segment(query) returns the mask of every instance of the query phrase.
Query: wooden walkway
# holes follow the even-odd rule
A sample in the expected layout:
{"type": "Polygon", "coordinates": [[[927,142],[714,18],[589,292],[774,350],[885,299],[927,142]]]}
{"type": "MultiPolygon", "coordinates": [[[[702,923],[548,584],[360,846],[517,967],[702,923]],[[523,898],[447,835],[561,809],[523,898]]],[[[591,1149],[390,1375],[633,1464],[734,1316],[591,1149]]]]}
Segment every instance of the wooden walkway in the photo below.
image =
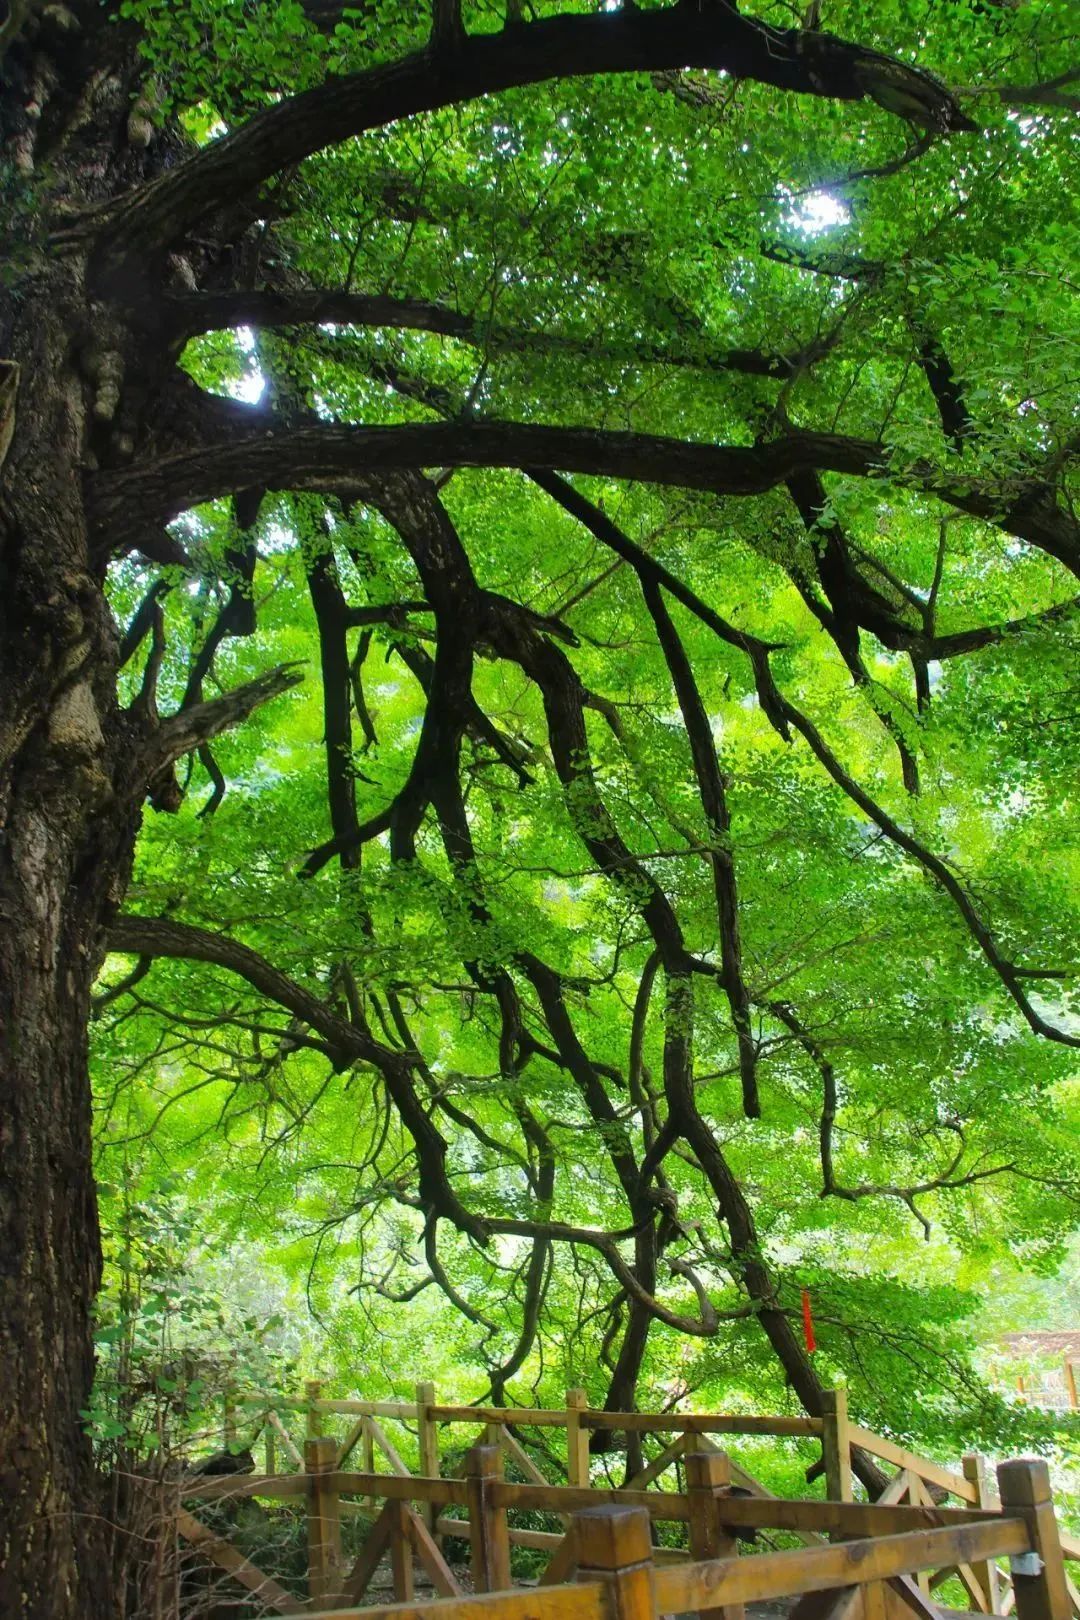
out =
{"type": "MultiPolygon", "coordinates": [[[[260,1475],[191,1478],[178,1485],[177,1527],[181,1536],[272,1613],[395,1620],[652,1620],[691,1613],[709,1620],[743,1620],[746,1606],[785,1603],[793,1620],[938,1620],[958,1614],[1016,1614],[1018,1620],[1080,1620],[1080,1596],[1066,1574],[1066,1560],[1080,1558],[1080,1546],[1058,1534],[1045,1463],[1025,1458],[999,1466],[996,1494],[978,1457],[965,1457],[960,1472],[945,1468],[849,1421],[842,1393],[832,1397],[822,1418],[703,1414],[606,1413],[589,1408],[582,1391],[569,1391],[565,1410],[440,1406],[430,1385],[419,1386],[415,1403],[328,1401],[310,1384],[303,1398],[258,1411],[268,1470],[260,1475]],[[308,1597],[298,1598],[197,1517],[198,1503],[251,1497],[291,1502],[307,1521],[308,1597]],[[715,1443],[742,1435],[820,1439],[828,1491],[827,1500],[776,1498],[715,1443]],[[589,1435],[603,1429],[652,1434],[667,1443],[624,1489],[597,1485],[590,1478],[589,1435]],[[566,1485],[549,1483],[520,1437],[527,1430],[565,1429],[566,1485]],[[852,1500],[852,1447],[896,1467],[885,1491],[872,1503],[852,1500]],[[440,1429],[468,1423],[476,1437],[455,1477],[441,1477],[440,1429]],[[514,1589],[510,1576],[514,1547],[542,1555],[538,1584],[514,1589]],[[356,1558],[344,1558],[342,1520],[358,1513],[372,1521],[356,1558]],[[783,1551],[739,1550],[768,1531],[783,1533],[801,1544],[783,1551]],[[469,1581],[443,1555],[447,1537],[468,1545],[469,1581]],[[684,1526],[681,1547],[656,1546],[656,1527],[666,1522],[684,1526]],[[552,1514],[557,1531],[522,1526],[521,1514],[552,1514]],[[940,1589],[963,1593],[963,1610],[941,1608],[940,1589]],[[307,1433],[299,1444],[288,1429],[299,1407],[307,1433]],[[435,1595],[429,1602],[415,1592],[418,1569],[435,1595]],[[333,1420],[349,1425],[340,1438],[319,1432],[333,1420]],[[353,1473],[344,1466],[359,1447],[364,1467],[353,1473]],[[410,1472],[402,1453],[416,1451],[419,1472],[410,1472]],[[386,1432],[391,1423],[404,1427],[400,1445],[386,1432]],[[656,1487],[674,1469],[677,1490],[656,1487]],[[280,1451],[295,1471],[277,1472],[280,1451]],[[388,1581],[395,1602],[378,1603],[388,1581]],[[508,1459],[521,1480],[502,1477],[508,1459]]],[[[237,1406],[231,1405],[225,1424],[235,1434],[237,1406]]]]}

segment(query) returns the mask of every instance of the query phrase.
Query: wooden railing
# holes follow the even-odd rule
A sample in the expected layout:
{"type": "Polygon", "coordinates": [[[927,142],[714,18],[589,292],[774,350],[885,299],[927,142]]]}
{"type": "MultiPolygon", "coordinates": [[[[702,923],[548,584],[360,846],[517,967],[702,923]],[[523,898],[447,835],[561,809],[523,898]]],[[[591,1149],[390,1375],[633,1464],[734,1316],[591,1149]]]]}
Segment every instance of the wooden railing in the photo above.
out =
{"type": "MultiPolygon", "coordinates": [[[[364,1472],[374,1473],[377,1457],[399,1478],[413,1473],[402,1457],[405,1440],[396,1441],[387,1431],[390,1424],[407,1432],[409,1446],[416,1446],[419,1475],[436,1478],[443,1472],[440,1430],[470,1427],[470,1442],[498,1445],[528,1479],[537,1484],[550,1484],[518,1437],[522,1430],[565,1430],[564,1472],[568,1484],[587,1485],[590,1481],[589,1435],[602,1430],[672,1438],[662,1451],[627,1484],[638,1489],[654,1482],[710,1437],[820,1439],[826,1497],[837,1502],[853,1499],[852,1448],[897,1469],[883,1502],[927,1505],[945,1493],[959,1503],[982,1508],[996,1500],[982,1457],[966,1453],[958,1469],[949,1469],[849,1420],[846,1391],[825,1391],[822,1417],[801,1415],[621,1413],[589,1408],[585,1390],[569,1389],[564,1408],[507,1408],[437,1403],[433,1383],[418,1383],[413,1402],[324,1398],[322,1382],[311,1380],[299,1396],[250,1395],[225,1397],[225,1443],[236,1442],[239,1407],[254,1408],[264,1438],[266,1473],[275,1473],[281,1459],[300,1471],[304,1466],[301,1444],[291,1436],[280,1414],[293,1413],[303,1418],[304,1438],[320,1437],[334,1415],[352,1420],[338,1450],[339,1467],[359,1450],[364,1472]]],[[[772,1494],[733,1457],[732,1482],[760,1497],[772,1494]]],[[[1066,1538],[1067,1557],[1080,1559],[1080,1541],[1066,1538]]]]}
{"type": "MultiPolygon", "coordinates": [[[[461,1503],[453,1497],[391,1495],[386,1480],[433,1480],[460,1463],[463,1447],[456,1445],[451,1458],[440,1437],[468,1425],[473,1441],[497,1447],[527,1484],[547,1492],[554,1488],[520,1438],[528,1431],[565,1431],[563,1459],[545,1442],[548,1459],[574,1489],[588,1491],[587,1500],[560,1504],[523,1498],[515,1505],[566,1515],[575,1509],[603,1500],[634,1501],[626,1492],[643,1491],[674,1469],[677,1485],[694,1452],[738,1438],[820,1439],[822,1459],[809,1473],[822,1472],[830,1503],[853,1501],[852,1451],[855,1447],[896,1470],[877,1506],[939,1508],[948,1497],[966,1509],[994,1510],[997,1498],[982,1458],[968,1453],[957,1471],[915,1454],[891,1440],[851,1422],[844,1391],[826,1392],[821,1416],[734,1414],[616,1413],[590,1408],[583,1389],[568,1390],[564,1408],[507,1408],[438,1403],[432,1383],[418,1383],[413,1402],[325,1398],[319,1381],[309,1381],[298,1397],[241,1396],[226,1398],[225,1439],[235,1443],[239,1428],[251,1435],[250,1407],[262,1432],[267,1476],[276,1476],[279,1463],[305,1470],[304,1441],[326,1441],[324,1467],[339,1471],[358,1453],[363,1475],[374,1481],[368,1493],[342,1493],[340,1515],[369,1515],[388,1500],[415,1500],[422,1525],[438,1544],[445,1534],[465,1536],[465,1524],[444,1509],[461,1503]],[[662,1437],[668,1443],[615,1495],[598,1491],[590,1476],[590,1434],[603,1430],[662,1437]],[[346,1433],[334,1442],[322,1432],[335,1420],[345,1420],[346,1433]],[[301,1417],[305,1438],[295,1440],[285,1419],[301,1417]],[[412,1474],[402,1452],[415,1453],[418,1473],[412,1474]]],[[[990,1558],[922,1574],[918,1580],[925,1599],[952,1576],[963,1586],[971,1611],[1009,1616],[1015,1603],[1011,1573],[990,1558]]],[[[806,1545],[815,1545],[824,1532],[811,1522],[813,1502],[774,1507],[779,1519],[773,1528],[788,1531],[806,1545]]],[[[554,1552],[563,1537],[551,1532],[510,1525],[510,1545],[554,1552]]],[[[778,1499],[735,1458],[728,1458],[730,1481],[760,1502],[778,1499]]],[[[667,1564],[687,1560],[689,1553],[658,1548],[657,1561],[667,1564]]],[[[1080,1540],[1062,1536],[1064,1557],[1080,1561],[1080,1540]]],[[[1080,1593],[1067,1581],[1073,1619],[1080,1620],[1080,1593]]],[[[677,1503],[679,1492],[654,1493],[677,1503]]]]}
{"type": "Polygon", "coordinates": [[[542,1620],[656,1620],[662,1616],[696,1613],[705,1620],[740,1620],[744,1604],[793,1597],[792,1620],[937,1620],[944,1613],[928,1594],[943,1572],[965,1574],[968,1591],[981,1591],[978,1573],[1010,1559],[1017,1620],[1070,1620],[1074,1610],[1044,1462],[1021,1459],[997,1468],[1001,1508],[732,1497],[730,1459],[716,1450],[691,1452],[685,1459],[686,1490],[673,1492],[507,1483],[501,1478],[502,1451],[486,1444],[470,1449],[462,1479],[343,1472],[338,1466],[338,1443],[316,1435],[305,1442],[305,1474],[189,1479],[177,1487],[183,1502],[252,1496],[304,1499],[308,1524],[309,1592],[307,1601],[293,1596],[180,1506],[179,1530],[273,1611],[286,1614],[333,1614],[344,1620],[542,1620]],[[510,1590],[511,1512],[540,1509],[567,1517],[563,1534],[524,1533],[553,1553],[537,1589],[510,1590]],[[341,1538],[343,1499],[380,1499],[383,1505],[359,1555],[346,1570],[341,1538]],[[737,1557],[737,1536],[765,1529],[795,1531],[814,1545],[737,1557]],[[688,1525],[686,1561],[662,1561],[652,1543],[652,1524],[667,1520],[688,1525]],[[432,1531],[444,1532],[468,1542],[473,1593],[465,1596],[432,1531]],[[358,1607],[377,1567],[386,1558],[391,1566],[395,1605],[358,1607]],[[417,1606],[413,1589],[414,1559],[426,1570],[440,1599],[417,1606]],[[446,1512],[465,1509],[467,1520],[446,1512]]]}
{"type": "MultiPolygon", "coordinates": [[[[589,1434],[601,1430],[671,1436],[675,1438],[641,1474],[640,1484],[652,1482],[702,1436],[820,1438],[823,1446],[827,1494],[837,1499],[851,1499],[849,1446],[844,1438],[847,1422],[844,1392],[830,1395],[826,1416],[729,1414],[621,1413],[589,1408],[585,1390],[569,1389],[564,1408],[510,1408],[438,1403],[432,1383],[418,1383],[414,1402],[324,1398],[320,1381],[308,1381],[303,1396],[250,1395],[227,1397],[224,1430],[226,1443],[234,1443],[240,1426],[250,1433],[250,1425],[238,1424],[237,1407],[259,1408],[266,1451],[266,1472],[276,1472],[280,1451],[296,1469],[304,1466],[300,1448],[282,1420],[282,1413],[303,1414],[306,1439],[323,1435],[327,1419],[337,1416],[353,1420],[339,1451],[342,1462],[359,1448],[366,1472],[373,1472],[375,1455],[381,1455],[393,1473],[403,1477],[411,1472],[385,1426],[389,1422],[406,1426],[416,1437],[420,1473],[432,1477],[440,1474],[440,1430],[467,1425],[490,1443],[500,1445],[536,1483],[547,1483],[516,1437],[524,1429],[565,1430],[565,1474],[570,1485],[589,1483],[589,1434]]],[[[747,1488],[764,1491],[755,1480],[747,1488]]]]}

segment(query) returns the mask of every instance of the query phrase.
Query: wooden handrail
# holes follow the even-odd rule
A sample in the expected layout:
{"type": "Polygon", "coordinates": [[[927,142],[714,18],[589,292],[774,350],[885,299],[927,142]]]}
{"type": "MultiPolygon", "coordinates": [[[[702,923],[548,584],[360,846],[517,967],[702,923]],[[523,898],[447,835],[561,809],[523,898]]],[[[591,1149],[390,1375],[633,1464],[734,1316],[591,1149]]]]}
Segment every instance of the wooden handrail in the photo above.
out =
{"type": "MultiPolygon", "coordinates": [[[[431,1502],[440,1505],[467,1505],[466,1485],[462,1480],[430,1479],[414,1476],[335,1471],[327,1476],[332,1490],[343,1496],[374,1496],[387,1500],[431,1502]]],[[[305,1475],[231,1475],[212,1479],[195,1478],[179,1482],[179,1494],[182,1499],[216,1500],[221,1498],[259,1496],[273,1498],[305,1495],[305,1475]]]]}
{"type": "MultiPolygon", "coordinates": [[[[563,1533],[521,1529],[511,1526],[508,1530],[508,1540],[512,1546],[519,1546],[532,1550],[554,1552],[563,1544],[563,1533]]],[[[469,1529],[468,1521],[441,1515],[436,1524],[438,1534],[467,1541],[469,1529]]],[[[656,1564],[690,1562],[690,1554],[683,1548],[654,1547],[653,1552],[656,1564]]]]}
{"type": "Polygon", "coordinates": [[[307,1620],[607,1620],[602,1588],[597,1584],[573,1584],[438,1600],[421,1603],[398,1603],[382,1606],[368,1606],[304,1611],[307,1620]]]}
{"type": "MultiPolygon", "coordinates": [[[[613,1412],[587,1407],[583,1391],[571,1391],[565,1408],[510,1408],[436,1402],[431,1384],[417,1385],[417,1398],[412,1402],[324,1398],[318,1381],[311,1380],[306,1397],[277,1397],[265,1391],[226,1394],[227,1405],[262,1405],[295,1463],[299,1457],[273,1409],[307,1411],[309,1436],[320,1432],[319,1419],[328,1414],[392,1419],[418,1429],[423,1454],[421,1465],[428,1477],[438,1468],[438,1425],[466,1423],[486,1426],[490,1442],[514,1428],[573,1429],[573,1457],[568,1459],[570,1482],[584,1489],[589,1484],[584,1432],[627,1432],[688,1437],[695,1435],[752,1435],[803,1438],[822,1437],[831,1466],[828,1496],[842,1501],[850,1497],[850,1449],[856,1447],[975,1508],[988,1500],[977,1480],[911,1452],[894,1441],[847,1420],[842,1391],[823,1417],[726,1413],[669,1413],[613,1412]]],[[[1080,1539],[1064,1538],[1065,1557],[1080,1562],[1080,1539]]],[[[417,1499],[437,1506],[441,1500],[417,1493],[417,1499]]],[[[395,1454],[390,1463],[399,1472],[404,1466],[395,1454]]],[[[289,1494],[252,1489],[248,1494],[289,1494]]],[[[365,1437],[366,1452],[370,1452],[370,1436],[365,1437]]],[[[369,1472],[372,1459],[364,1455],[369,1472]]],[[[394,1450],[387,1440],[387,1456],[394,1450]]]]}
{"type": "MultiPolygon", "coordinates": [[[[571,1485],[588,1487],[587,1433],[618,1431],[683,1437],[732,1435],[821,1438],[824,1446],[829,1499],[851,1500],[850,1454],[856,1447],[975,1507],[987,1501],[976,1479],[908,1451],[904,1446],[849,1421],[843,1391],[829,1392],[830,1403],[822,1416],[730,1413],[672,1413],[613,1412],[587,1407],[584,1390],[571,1390],[565,1408],[501,1407],[436,1402],[432,1384],[418,1384],[414,1402],[324,1398],[321,1383],[311,1380],[306,1398],[276,1398],[263,1391],[227,1397],[230,1408],[233,1402],[307,1411],[309,1436],[319,1433],[323,1415],[338,1414],[368,1419],[387,1418],[416,1428],[423,1454],[420,1467],[428,1477],[438,1468],[438,1424],[483,1424],[490,1444],[517,1427],[567,1429],[567,1471],[571,1485]]],[[[395,1472],[404,1468],[389,1438],[378,1431],[395,1472]]],[[[365,1466],[371,1471],[371,1435],[365,1430],[365,1466]]],[[[1078,1557],[1077,1544],[1066,1555],[1078,1557]]],[[[275,1414],[267,1420],[281,1425],[275,1414]]]]}
{"type": "Polygon", "coordinates": [[[801,1499],[728,1497],[723,1502],[723,1519],[733,1528],[813,1532],[851,1537],[897,1534],[984,1522],[989,1517],[1001,1517],[997,1510],[928,1507],[904,1504],[885,1505],[801,1499]]]}
{"type": "MultiPolygon", "coordinates": [[[[583,1408],[580,1413],[581,1425],[592,1430],[601,1430],[670,1433],[712,1433],[787,1436],[816,1436],[823,1432],[823,1420],[807,1416],[762,1416],[754,1414],[656,1414],[583,1408]]],[[[566,1410],[541,1408],[507,1408],[433,1403],[428,1410],[429,1417],[438,1422],[490,1423],[518,1427],[567,1427],[566,1410]]],[[[362,1404],[367,1410],[372,1403],[317,1402],[320,1410],[358,1410],[362,1404]]],[[[402,1406],[398,1415],[411,1418],[415,1416],[415,1407],[402,1406]]]]}
{"type": "Polygon", "coordinates": [[[566,1427],[566,1413],[557,1409],[537,1408],[526,1409],[452,1405],[446,1405],[435,1403],[429,1409],[429,1416],[439,1422],[493,1423],[517,1426],[566,1427]]]}
{"type": "MultiPolygon", "coordinates": [[[[439,1425],[475,1425],[495,1458],[509,1450],[528,1483],[503,1483],[499,1466],[483,1486],[484,1513],[490,1517],[496,1559],[481,1558],[486,1573],[480,1587],[490,1588],[513,1544],[543,1550],[559,1541],[546,1532],[517,1530],[506,1522],[508,1510],[550,1511],[568,1525],[571,1515],[604,1505],[612,1511],[644,1513],[643,1521],[689,1523],[691,1555],[700,1561],[713,1543],[702,1529],[711,1511],[696,1502],[689,1477],[687,1492],[640,1489],[692,1450],[717,1453],[709,1437],[747,1435],[822,1439],[827,1501],[787,1501],[771,1497],[727,1460],[728,1473],[756,1491],[752,1500],[724,1496],[724,1531],[789,1531],[814,1548],[822,1536],[834,1542],[871,1535],[878,1546],[891,1536],[930,1534],[1002,1522],[1002,1513],[980,1457],[967,1455],[960,1474],[850,1421],[844,1390],[827,1391],[821,1417],[732,1413],[612,1412],[589,1407],[584,1388],[569,1389],[563,1408],[508,1408],[435,1402],[432,1384],[417,1383],[414,1402],[324,1398],[320,1381],[308,1380],[303,1399],[225,1392],[224,1429],[235,1434],[237,1404],[257,1404],[267,1431],[266,1475],[181,1481],[178,1500],[241,1497],[296,1498],[312,1492],[305,1475],[275,1475],[275,1435],[296,1463],[301,1459],[275,1408],[305,1412],[308,1440],[322,1439],[324,1418],[332,1414],[358,1418],[318,1490],[329,1492],[335,1515],[363,1513],[379,1502],[409,1529],[393,1538],[396,1598],[413,1598],[405,1544],[429,1539],[417,1556],[440,1559],[436,1538],[469,1524],[444,1511],[467,1506],[476,1481],[440,1479],[439,1425]],[[600,1431],[675,1437],[626,1490],[594,1488],[590,1474],[590,1434],[600,1431]],[[549,1485],[512,1435],[515,1429],[565,1429],[567,1486],[549,1485]],[[851,1457],[858,1448],[899,1470],[881,1504],[853,1503],[851,1457]],[[422,1473],[414,1477],[377,1417],[401,1423],[416,1436],[422,1473]],[[341,1466],[357,1441],[363,1444],[363,1472],[349,1473],[341,1466]],[[957,1510],[936,1507],[940,1491],[967,1505],[957,1510]],[[390,1465],[391,1475],[374,1473],[376,1445],[390,1465]]],[[[1080,1596],[1067,1578],[1062,1559],[1080,1561],[1080,1539],[1058,1536],[1055,1524],[1051,1562],[1058,1571],[1053,1597],[1034,1612],[1031,1587],[996,1565],[1002,1553],[943,1561],[932,1572],[920,1571],[917,1584],[924,1598],[951,1573],[958,1575],[975,1609],[994,1614],[1016,1602],[1018,1620],[1080,1620],[1080,1596]]],[[[702,1620],[742,1620],[740,1597],[713,1598],[700,1609],[702,1620]]],[[[868,1577],[865,1620],[887,1620],[884,1586],[868,1577]]],[[[554,1555],[545,1583],[554,1587],[570,1568],[568,1544],[554,1555]]],[[[1005,1511],[1027,1519],[1022,1503],[1005,1511]]],[[[682,1574],[690,1567],[682,1553],[682,1574]]]]}
{"type": "Polygon", "coordinates": [[[713,1433],[782,1436],[815,1436],[823,1433],[823,1419],[807,1416],[767,1416],[732,1414],[650,1414],[630,1412],[615,1412],[587,1409],[582,1413],[581,1422],[593,1430],[649,1432],[713,1433]]]}
{"type": "MultiPolygon", "coordinates": [[[[885,1581],[939,1566],[1021,1554],[1032,1548],[1028,1525],[1021,1519],[994,1515],[972,1523],[770,1554],[747,1559],[731,1558],[657,1568],[653,1576],[653,1614],[680,1613],[885,1581]]],[[[467,1598],[360,1608],[341,1608],[308,1614],[313,1620],[425,1620],[604,1620],[603,1588],[587,1583],[516,1591],[510,1590],[467,1598]]]]}
{"type": "MultiPolygon", "coordinates": [[[[821,1418],[797,1415],[639,1413],[586,1408],[581,1413],[582,1424],[592,1429],[680,1432],[740,1433],[784,1436],[819,1435],[824,1427],[821,1418]]],[[[229,1395],[235,1404],[268,1406],[277,1409],[382,1417],[414,1422],[416,1418],[416,1402],[363,1400],[359,1398],[293,1397],[259,1391],[229,1395]]],[[[563,1409],[496,1407],[430,1402],[427,1415],[436,1422],[494,1423],[523,1427],[566,1427],[566,1413],[563,1409]]]]}
{"type": "Polygon", "coordinates": [[[975,1504],[978,1499],[978,1491],[975,1485],[961,1475],[928,1460],[915,1455],[893,1442],[857,1425],[849,1425],[850,1442],[882,1460],[889,1462],[902,1469],[906,1469],[932,1484],[936,1485],[961,1499],[975,1504]]]}
{"type": "Polygon", "coordinates": [[[502,1452],[494,1443],[471,1448],[462,1480],[347,1472],[335,1467],[338,1447],[332,1438],[318,1435],[307,1440],[304,1476],[259,1476],[177,1481],[178,1529],[214,1561],[282,1613],[298,1612],[290,1594],[180,1507],[179,1500],[255,1496],[306,1497],[311,1603],[330,1602],[337,1620],[630,1620],[696,1611],[701,1620],[741,1620],[743,1604],[833,1592],[823,1608],[833,1620],[864,1610],[863,1620],[937,1615],[928,1594],[951,1572],[957,1573],[977,1608],[990,1608],[979,1573],[1010,1557],[1018,1620],[1071,1620],[1078,1601],[1067,1579],[1045,1463],[1033,1458],[1002,1463],[997,1472],[1003,1507],[943,1508],[931,1505],[731,1497],[730,1460],[712,1447],[688,1455],[686,1493],[507,1483],[501,1478],[502,1452]],[[384,1507],[348,1577],[342,1563],[340,1528],[344,1496],[382,1498],[384,1507]],[[741,1530],[779,1529],[834,1538],[792,1551],[734,1557],[741,1530]],[[552,1552],[552,1560],[539,1590],[511,1590],[510,1545],[552,1552]],[[468,1539],[475,1596],[464,1598],[434,1539],[439,1532],[468,1539]],[[506,1515],[515,1508],[573,1514],[568,1535],[512,1529],[506,1515]],[[357,1607],[377,1563],[387,1554],[392,1562],[396,1603],[379,1608],[357,1607]],[[688,1521],[690,1552],[679,1559],[651,1546],[654,1520],[688,1521]],[[417,1605],[413,1600],[413,1556],[423,1562],[444,1599],[417,1605]],[[438,1512],[449,1505],[468,1509],[467,1519],[438,1512]]]}
{"type": "Polygon", "coordinates": [[[653,1519],[685,1523],[688,1518],[688,1499],[685,1494],[656,1491],[628,1491],[615,1488],[522,1485],[506,1483],[498,1487],[500,1505],[508,1509],[572,1512],[606,1505],[644,1508],[653,1519]]]}
{"type": "Polygon", "coordinates": [[[951,1564],[1022,1553],[1031,1549],[1028,1529],[1022,1519],[997,1517],[966,1525],[844,1542],[812,1549],[803,1548],[745,1558],[676,1566],[656,1571],[656,1609],[661,1613],[679,1613],[741,1602],[768,1601],[790,1595],[857,1585],[951,1564]]]}
{"type": "MultiPolygon", "coordinates": [[[[958,1508],[835,1502],[769,1497],[729,1497],[724,1504],[724,1520],[733,1527],[853,1536],[901,1534],[916,1530],[949,1529],[1002,1520],[1000,1507],[958,1508]]],[[[566,1514],[604,1504],[644,1508],[655,1521],[688,1522],[690,1501],[685,1493],[508,1483],[498,1480],[492,1486],[493,1499],[501,1510],[531,1510],[566,1514]]],[[[439,1507],[468,1505],[465,1480],[336,1471],[326,1474],[327,1486],[341,1496],[360,1496],[428,1504],[439,1507]]],[[[280,1498],[303,1496],[306,1488],[303,1475],[233,1476],[210,1479],[195,1478],[178,1484],[181,1499],[216,1500],[257,1496],[280,1498]]],[[[1062,1535],[1062,1553],[1067,1558],[1080,1558],[1080,1542],[1062,1535]]]]}
{"type": "Polygon", "coordinates": [[[416,1414],[415,1403],[391,1401],[373,1401],[356,1398],[333,1399],[320,1396],[290,1396],[261,1391],[243,1393],[230,1393],[229,1398],[236,1404],[264,1406],[273,1409],[305,1411],[311,1408],[319,1412],[350,1414],[413,1420],[416,1414]]]}
{"type": "Polygon", "coordinates": [[[379,1401],[368,1401],[357,1399],[328,1399],[320,1398],[312,1403],[319,1412],[365,1415],[371,1417],[386,1417],[410,1421],[415,1419],[416,1412],[414,1403],[379,1401]]]}

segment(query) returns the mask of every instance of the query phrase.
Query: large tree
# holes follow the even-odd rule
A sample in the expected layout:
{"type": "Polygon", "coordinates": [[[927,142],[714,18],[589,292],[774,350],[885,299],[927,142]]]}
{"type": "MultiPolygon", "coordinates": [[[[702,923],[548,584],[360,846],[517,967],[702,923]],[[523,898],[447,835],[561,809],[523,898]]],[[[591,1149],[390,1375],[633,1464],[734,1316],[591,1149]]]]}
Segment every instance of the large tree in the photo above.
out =
{"type": "MultiPolygon", "coordinates": [[[[756,1316],[807,1407],[820,1398],[716,1122],[733,1103],[694,1068],[694,1032],[750,1122],[769,1112],[770,1052],[800,1053],[816,1086],[824,1193],[918,1202],[920,1188],[1008,1170],[968,1147],[974,1106],[949,1092],[945,1067],[1023,1050],[1052,1077],[1060,1050],[1080,1043],[1066,1007],[1065,797],[1057,778],[1080,552],[1069,341],[1075,238],[1062,208],[1077,71],[1056,5],[859,6],[746,14],[719,0],[637,5],[396,3],[160,7],[10,0],[0,27],[5,272],[0,292],[0,1021],[2,1040],[0,1607],[54,1618],[104,1611],[90,1459],[79,1421],[92,1377],[90,1314],[99,1271],[86,1054],[89,992],[106,950],[208,961],[289,1014],[288,1037],[376,1080],[406,1151],[393,1191],[422,1212],[429,1267],[439,1272],[439,1231],[524,1240],[527,1317],[534,1317],[554,1244],[597,1254],[613,1278],[614,1402],[628,1397],[652,1320],[708,1335],[726,1310],[756,1316]],[[225,908],[212,928],[181,869],[160,906],[120,915],[144,803],[175,813],[200,773],[225,788],[212,740],[297,683],[309,645],[321,665],[327,824],[302,864],[314,890],[340,869],[339,933],[318,960],[254,948],[225,908]],[[868,874],[846,911],[887,999],[938,975],[944,1042],[925,1134],[931,1168],[902,1182],[843,1181],[833,1138],[842,1094],[812,977],[819,953],[844,949],[821,907],[805,933],[801,873],[818,861],[868,874]],[[567,1076],[615,1192],[608,1226],[562,1221],[544,1072],[567,1076]],[[418,696],[415,720],[369,782],[353,733],[378,746],[363,675],[373,636],[394,650],[418,696]],[[496,1056],[473,1080],[502,1090],[506,1129],[492,1133],[427,1054],[447,1020],[480,1021],[496,1056]],[[625,1004],[626,1059],[596,1053],[585,996],[590,976],[625,1004]],[[559,839],[553,871],[503,876],[499,861],[525,824],[559,839]],[[432,982],[393,951],[422,916],[432,982]],[[282,627],[275,596],[300,578],[311,608],[282,627]],[[792,790],[802,786],[789,836],[760,819],[792,790]],[[506,1162],[491,1189],[461,1180],[487,1153],[506,1162]],[[1032,725],[1012,683],[1045,705],[1032,725]],[[706,1189],[691,1216],[679,1178],[706,1189]],[[572,901],[590,889],[586,941],[572,901]]],[[[279,861],[303,855],[288,824],[276,828],[279,861]]],[[[286,758],[252,764],[270,794],[286,758]]]]}

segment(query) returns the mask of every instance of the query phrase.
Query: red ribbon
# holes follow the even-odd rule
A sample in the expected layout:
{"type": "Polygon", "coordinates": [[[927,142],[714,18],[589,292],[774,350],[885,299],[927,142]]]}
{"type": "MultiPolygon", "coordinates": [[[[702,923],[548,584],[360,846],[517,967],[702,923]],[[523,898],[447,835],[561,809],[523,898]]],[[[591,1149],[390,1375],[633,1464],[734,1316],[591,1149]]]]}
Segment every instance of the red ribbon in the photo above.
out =
{"type": "Polygon", "coordinates": [[[802,1303],[802,1311],[805,1341],[807,1352],[812,1355],[816,1349],[816,1343],[814,1332],[809,1291],[804,1288],[801,1295],[802,1303]]]}

